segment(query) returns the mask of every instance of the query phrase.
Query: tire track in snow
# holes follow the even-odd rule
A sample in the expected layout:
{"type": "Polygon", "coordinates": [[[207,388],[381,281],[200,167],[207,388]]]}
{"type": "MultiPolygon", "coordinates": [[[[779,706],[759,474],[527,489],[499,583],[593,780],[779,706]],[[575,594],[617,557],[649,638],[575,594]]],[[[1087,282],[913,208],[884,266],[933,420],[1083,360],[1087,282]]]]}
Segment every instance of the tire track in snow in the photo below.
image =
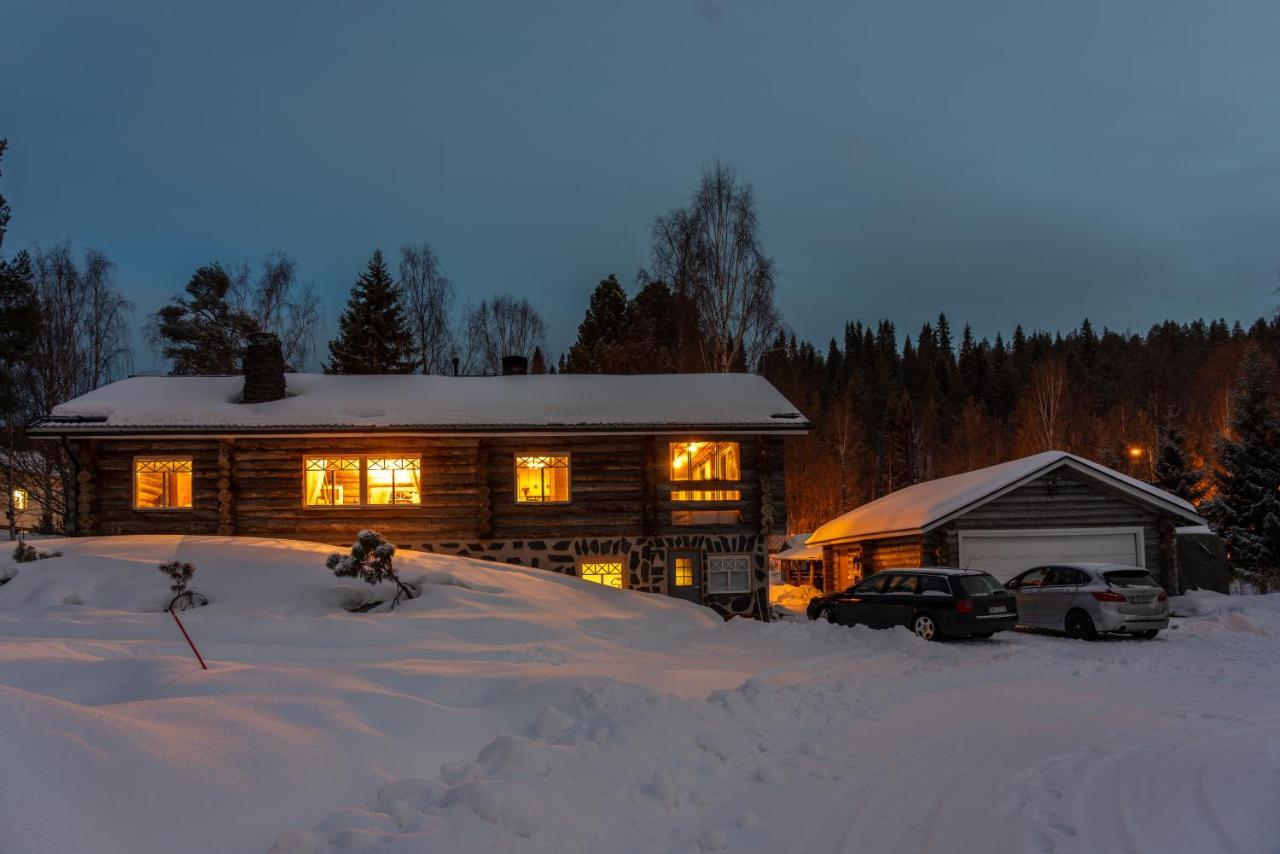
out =
{"type": "Polygon", "coordinates": [[[1024,778],[1031,789],[1031,797],[1019,811],[1035,822],[1026,830],[1041,852],[1087,852],[1124,850],[1133,854],[1167,854],[1171,852],[1239,854],[1273,854],[1276,848],[1237,840],[1210,798],[1207,771],[1214,762],[1239,762],[1238,751],[1250,749],[1269,733],[1280,731],[1280,722],[1267,719],[1231,732],[1184,729],[1144,737],[1141,741],[1109,750],[1098,748],[1045,760],[1024,778]],[[1181,804],[1192,808],[1196,820],[1169,821],[1169,804],[1181,804]],[[1068,809],[1067,827],[1088,829],[1085,834],[1063,833],[1059,820],[1062,808],[1068,809]],[[1076,797],[1068,804],[1069,785],[1063,785],[1063,776],[1075,783],[1076,797]],[[1110,816],[1110,822],[1098,823],[1098,816],[1110,816]]]}

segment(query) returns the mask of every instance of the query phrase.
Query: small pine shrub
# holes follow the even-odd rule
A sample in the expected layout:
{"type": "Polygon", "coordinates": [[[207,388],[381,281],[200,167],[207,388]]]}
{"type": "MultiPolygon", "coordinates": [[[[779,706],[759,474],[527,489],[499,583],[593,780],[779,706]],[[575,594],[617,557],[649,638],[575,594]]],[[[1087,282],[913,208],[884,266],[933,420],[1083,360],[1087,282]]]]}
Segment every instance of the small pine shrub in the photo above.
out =
{"type": "Polygon", "coordinates": [[[180,610],[185,610],[209,604],[207,598],[197,592],[188,590],[187,587],[194,575],[196,567],[188,562],[173,561],[159,566],[159,571],[171,580],[170,590],[175,594],[166,610],[172,610],[176,607],[180,610]]]}
{"type": "Polygon", "coordinates": [[[389,543],[379,533],[369,530],[361,530],[348,555],[333,553],[326,559],[326,566],[338,577],[360,578],[372,586],[386,581],[397,585],[397,593],[391,604],[392,609],[403,599],[416,599],[417,591],[400,579],[393,565],[394,546],[389,543]]]}
{"type": "Polygon", "coordinates": [[[24,563],[57,557],[61,557],[61,552],[54,552],[50,553],[39,551],[34,547],[24,541],[20,540],[13,553],[13,560],[17,563],[24,563]]]}

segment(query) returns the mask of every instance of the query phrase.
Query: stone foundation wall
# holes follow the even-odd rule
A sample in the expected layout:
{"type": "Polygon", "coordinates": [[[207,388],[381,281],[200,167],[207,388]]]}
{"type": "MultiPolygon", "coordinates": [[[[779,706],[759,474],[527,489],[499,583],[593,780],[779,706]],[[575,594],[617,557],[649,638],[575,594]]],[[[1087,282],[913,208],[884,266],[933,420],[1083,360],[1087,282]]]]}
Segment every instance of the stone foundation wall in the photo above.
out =
{"type": "MultiPolygon", "coordinates": [[[[703,603],[725,617],[746,616],[768,619],[766,554],[763,539],[756,535],[682,534],[678,535],[643,537],[588,537],[494,541],[444,541],[415,544],[409,547],[432,553],[447,554],[545,569],[568,575],[576,575],[578,558],[585,556],[617,556],[623,559],[626,585],[629,589],[661,594],[666,592],[666,557],[668,550],[700,551],[706,554],[743,554],[752,556],[754,588],[752,592],[727,595],[704,595],[703,603]]],[[[703,590],[706,586],[704,561],[703,590]]]]}

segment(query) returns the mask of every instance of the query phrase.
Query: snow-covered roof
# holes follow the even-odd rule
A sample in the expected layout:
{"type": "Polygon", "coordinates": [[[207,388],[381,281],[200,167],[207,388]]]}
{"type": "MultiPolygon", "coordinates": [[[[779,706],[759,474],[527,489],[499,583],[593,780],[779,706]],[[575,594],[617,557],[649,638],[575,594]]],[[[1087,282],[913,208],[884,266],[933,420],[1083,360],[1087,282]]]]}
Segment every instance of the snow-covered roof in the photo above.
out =
{"type": "Polygon", "coordinates": [[[798,410],[764,378],[753,374],[582,375],[532,375],[485,377],[402,375],[336,375],[287,373],[287,398],[260,404],[239,404],[243,381],[241,376],[195,377],[141,376],[118,381],[57,406],[32,431],[43,434],[230,431],[235,432],[342,431],[555,431],[680,428],[761,430],[803,432],[810,426],[798,410]]]}
{"type": "Polygon", "coordinates": [[[1191,504],[1165,491],[1089,460],[1061,451],[1049,451],[961,474],[913,485],[861,506],[822,525],[807,542],[813,544],[911,534],[929,530],[1004,493],[1059,467],[1068,467],[1101,480],[1140,499],[1156,504],[1193,522],[1203,524],[1203,520],[1191,504]]]}
{"type": "Polygon", "coordinates": [[[772,556],[781,560],[821,560],[823,555],[821,546],[808,546],[807,541],[813,535],[809,533],[801,533],[788,538],[783,549],[772,556]]]}

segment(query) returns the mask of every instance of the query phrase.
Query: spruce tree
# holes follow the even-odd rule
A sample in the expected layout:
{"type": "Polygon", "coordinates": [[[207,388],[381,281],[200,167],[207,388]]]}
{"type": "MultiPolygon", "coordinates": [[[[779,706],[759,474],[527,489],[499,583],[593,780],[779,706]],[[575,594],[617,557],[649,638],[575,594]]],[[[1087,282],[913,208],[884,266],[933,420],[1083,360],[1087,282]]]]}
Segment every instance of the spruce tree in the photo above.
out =
{"type": "Polygon", "coordinates": [[[1214,473],[1215,497],[1203,507],[1216,531],[1226,542],[1230,561],[1237,574],[1261,592],[1280,588],[1280,417],[1272,396],[1280,383],[1280,372],[1256,343],[1251,343],[1245,351],[1232,396],[1227,435],[1220,437],[1215,444],[1217,463],[1214,473]]]}
{"type": "MultiPolygon", "coordinates": [[[[20,251],[12,261],[6,260],[0,252],[0,416],[8,427],[13,423],[19,403],[18,371],[29,360],[39,331],[40,311],[35,289],[31,259],[27,251],[20,251]]],[[[0,193],[0,247],[1,251],[10,216],[10,209],[4,196],[0,193]]],[[[0,138],[0,162],[7,147],[7,140],[0,138]]]]}
{"type": "Polygon", "coordinates": [[[577,340],[570,348],[567,361],[569,373],[619,373],[623,350],[623,341],[628,329],[628,299],[615,275],[610,274],[607,279],[601,280],[590,298],[585,317],[579,327],[577,340]]]}
{"type": "Polygon", "coordinates": [[[19,407],[21,398],[19,376],[22,368],[31,358],[40,328],[40,308],[34,284],[31,260],[27,252],[22,251],[11,261],[0,257],[0,416],[8,426],[19,407]]]}
{"type": "Polygon", "coordinates": [[[412,340],[398,290],[387,268],[380,250],[375,250],[365,271],[353,286],[347,305],[340,318],[338,336],[329,343],[330,359],[323,370],[331,374],[393,374],[410,373],[413,367],[412,340]]]}
{"type": "Polygon", "coordinates": [[[1200,468],[1193,466],[1186,451],[1186,438],[1182,423],[1170,413],[1158,433],[1154,469],[1154,485],[1193,504],[1198,503],[1203,497],[1207,489],[1204,479],[1204,471],[1200,468]]]}
{"type": "Polygon", "coordinates": [[[529,374],[534,375],[544,375],[548,373],[548,368],[545,357],[540,347],[535,347],[529,366],[529,374]]]}
{"type": "Polygon", "coordinates": [[[678,371],[681,363],[681,329],[677,297],[664,282],[657,280],[646,283],[628,305],[626,330],[624,338],[624,370],[628,373],[669,373],[678,371]]]}

